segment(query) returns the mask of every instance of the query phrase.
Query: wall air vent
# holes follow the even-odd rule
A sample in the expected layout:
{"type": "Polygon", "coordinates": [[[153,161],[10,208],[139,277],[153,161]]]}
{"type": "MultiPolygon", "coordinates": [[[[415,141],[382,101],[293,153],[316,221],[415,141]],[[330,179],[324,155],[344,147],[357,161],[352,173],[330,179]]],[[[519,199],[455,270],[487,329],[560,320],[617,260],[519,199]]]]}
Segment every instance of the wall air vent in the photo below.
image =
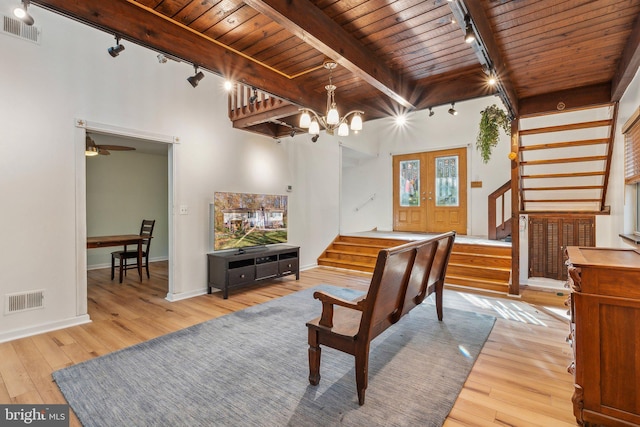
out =
{"type": "Polygon", "coordinates": [[[43,308],[44,306],[44,290],[38,290],[34,291],[24,292],[5,295],[5,315],[36,309],[43,308]]]}
{"type": "Polygon", "coordinates": [[[25,24],[20,20],[16,18],[4,15],[2,15],[3,20],[2,33],[8,35],[12,36],[38,44],[41,42],[41,28],[34,26],[29,26],[25,24]]]}

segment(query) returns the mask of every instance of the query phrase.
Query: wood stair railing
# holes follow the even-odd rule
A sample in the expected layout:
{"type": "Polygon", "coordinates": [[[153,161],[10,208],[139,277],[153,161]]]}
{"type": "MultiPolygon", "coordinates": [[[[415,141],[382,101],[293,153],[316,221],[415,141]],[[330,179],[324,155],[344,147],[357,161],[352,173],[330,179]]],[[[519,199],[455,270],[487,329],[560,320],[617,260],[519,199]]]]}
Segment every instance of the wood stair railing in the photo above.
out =
{"type": "MultiPolygon", "coordinates": [[[[469,243],[459,242],[457,237],[449,262],[445,284],[508,293],[511,274],[511,248],[509,244],[493,244],[469,243]]],[[[406,242],[409,240],[397,239],[353,236],[341,236],[336,237],[332,243],[318,259],[318,265],[361,271],[372,273],[375,265],[377,255],[380,249],[392,247],[406,242]]]]}
{"type": "Polygon", "coordinates": [[[511,235],[512,229],[512,221],[510,211],[511,205],[506,196],[511,194],[511,179],[504,184],[488,196],[488,236],[489,240],[501,240],[511,235]]]}
{"type": "Polygon", "coordinates": [[[251,87],[236,83],[235,88],[228,93],[228,114],[234,128],[241,129],[277,138],[289,136],[302,131],[293,124],[292,117],[297,116],[300,110],[298,106],[255,89],[251,87]]]}

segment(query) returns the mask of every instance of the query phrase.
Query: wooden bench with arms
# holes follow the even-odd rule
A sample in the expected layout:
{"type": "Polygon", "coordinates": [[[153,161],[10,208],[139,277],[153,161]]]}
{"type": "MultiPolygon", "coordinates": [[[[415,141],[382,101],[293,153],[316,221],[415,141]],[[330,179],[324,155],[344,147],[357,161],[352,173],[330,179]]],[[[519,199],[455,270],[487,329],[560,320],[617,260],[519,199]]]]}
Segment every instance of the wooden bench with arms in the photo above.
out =
{"type": "Polygon", "coordinates": [[[367,294],[351,302],[320,291],[314,293],[314,297],[322,302],[322,313],[320,317],[307,322],[309,350],[309,380],[312,385],[317,385],[320,379],[321,344],[355,356],[356,382],[359,404],[364,404],[368,378],[368,368],[369,350],[371,341],[400,319],[412,309],[423,302],[430,294],[435,292],[436,311],[439,321],[443,318],[442,301],[444,279],[455,236],[453,231],[423,240],[405,244],[392,248],[384,249],[379,252],[372,279],[367,294]]]}

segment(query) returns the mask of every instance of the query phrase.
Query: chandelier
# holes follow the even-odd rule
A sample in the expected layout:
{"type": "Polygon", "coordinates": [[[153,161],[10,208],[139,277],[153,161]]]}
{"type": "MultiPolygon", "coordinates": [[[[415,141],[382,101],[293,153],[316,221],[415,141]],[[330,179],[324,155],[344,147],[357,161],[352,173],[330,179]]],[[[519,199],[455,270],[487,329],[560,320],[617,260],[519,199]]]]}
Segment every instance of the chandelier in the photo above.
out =
{"type": "Polygon", "coordinates": [[[325,86],[327,93],[327,104],[325,116],[321,116],[313,110],[308,108],[301,108],[300,127],[304,129],[308,129],[308,133],[312,135],[319,135],[320,131],[320,126],[325,129],[328,134],[333,135],[337,131],[338,136],[349,136],[349,128],[356,132],[362,130],[362,117],[363,111],[355,110],[349,112],[340,118],[335,100],[335,94],[336,86],[332,84],[332,70],[337,67],[337,63],[330,59],[326,59],[322,66],[329,71],[329,84],[325,86]],[[347,119],[352,115],[350,125],[347,124],[347,119]]]}

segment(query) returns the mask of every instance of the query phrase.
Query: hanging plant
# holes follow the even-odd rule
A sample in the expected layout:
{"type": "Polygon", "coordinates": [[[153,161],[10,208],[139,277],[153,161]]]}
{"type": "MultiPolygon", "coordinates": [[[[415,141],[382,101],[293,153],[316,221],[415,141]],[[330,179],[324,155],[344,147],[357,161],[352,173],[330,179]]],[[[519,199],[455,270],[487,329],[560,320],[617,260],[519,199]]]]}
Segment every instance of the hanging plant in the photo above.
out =
{"type": "Polygon", "coordinates": [[[480,151],[483,162],[486,163],[489,161],[493,147],[497,146],[499,135],[499,128],[502,128],[506,135],[510,135],[511,128],[510,121],[505,111],[494,104],[481,111],[481,119],[479,127],[479,132],[476,141],[476,149],[480,151]]]}

